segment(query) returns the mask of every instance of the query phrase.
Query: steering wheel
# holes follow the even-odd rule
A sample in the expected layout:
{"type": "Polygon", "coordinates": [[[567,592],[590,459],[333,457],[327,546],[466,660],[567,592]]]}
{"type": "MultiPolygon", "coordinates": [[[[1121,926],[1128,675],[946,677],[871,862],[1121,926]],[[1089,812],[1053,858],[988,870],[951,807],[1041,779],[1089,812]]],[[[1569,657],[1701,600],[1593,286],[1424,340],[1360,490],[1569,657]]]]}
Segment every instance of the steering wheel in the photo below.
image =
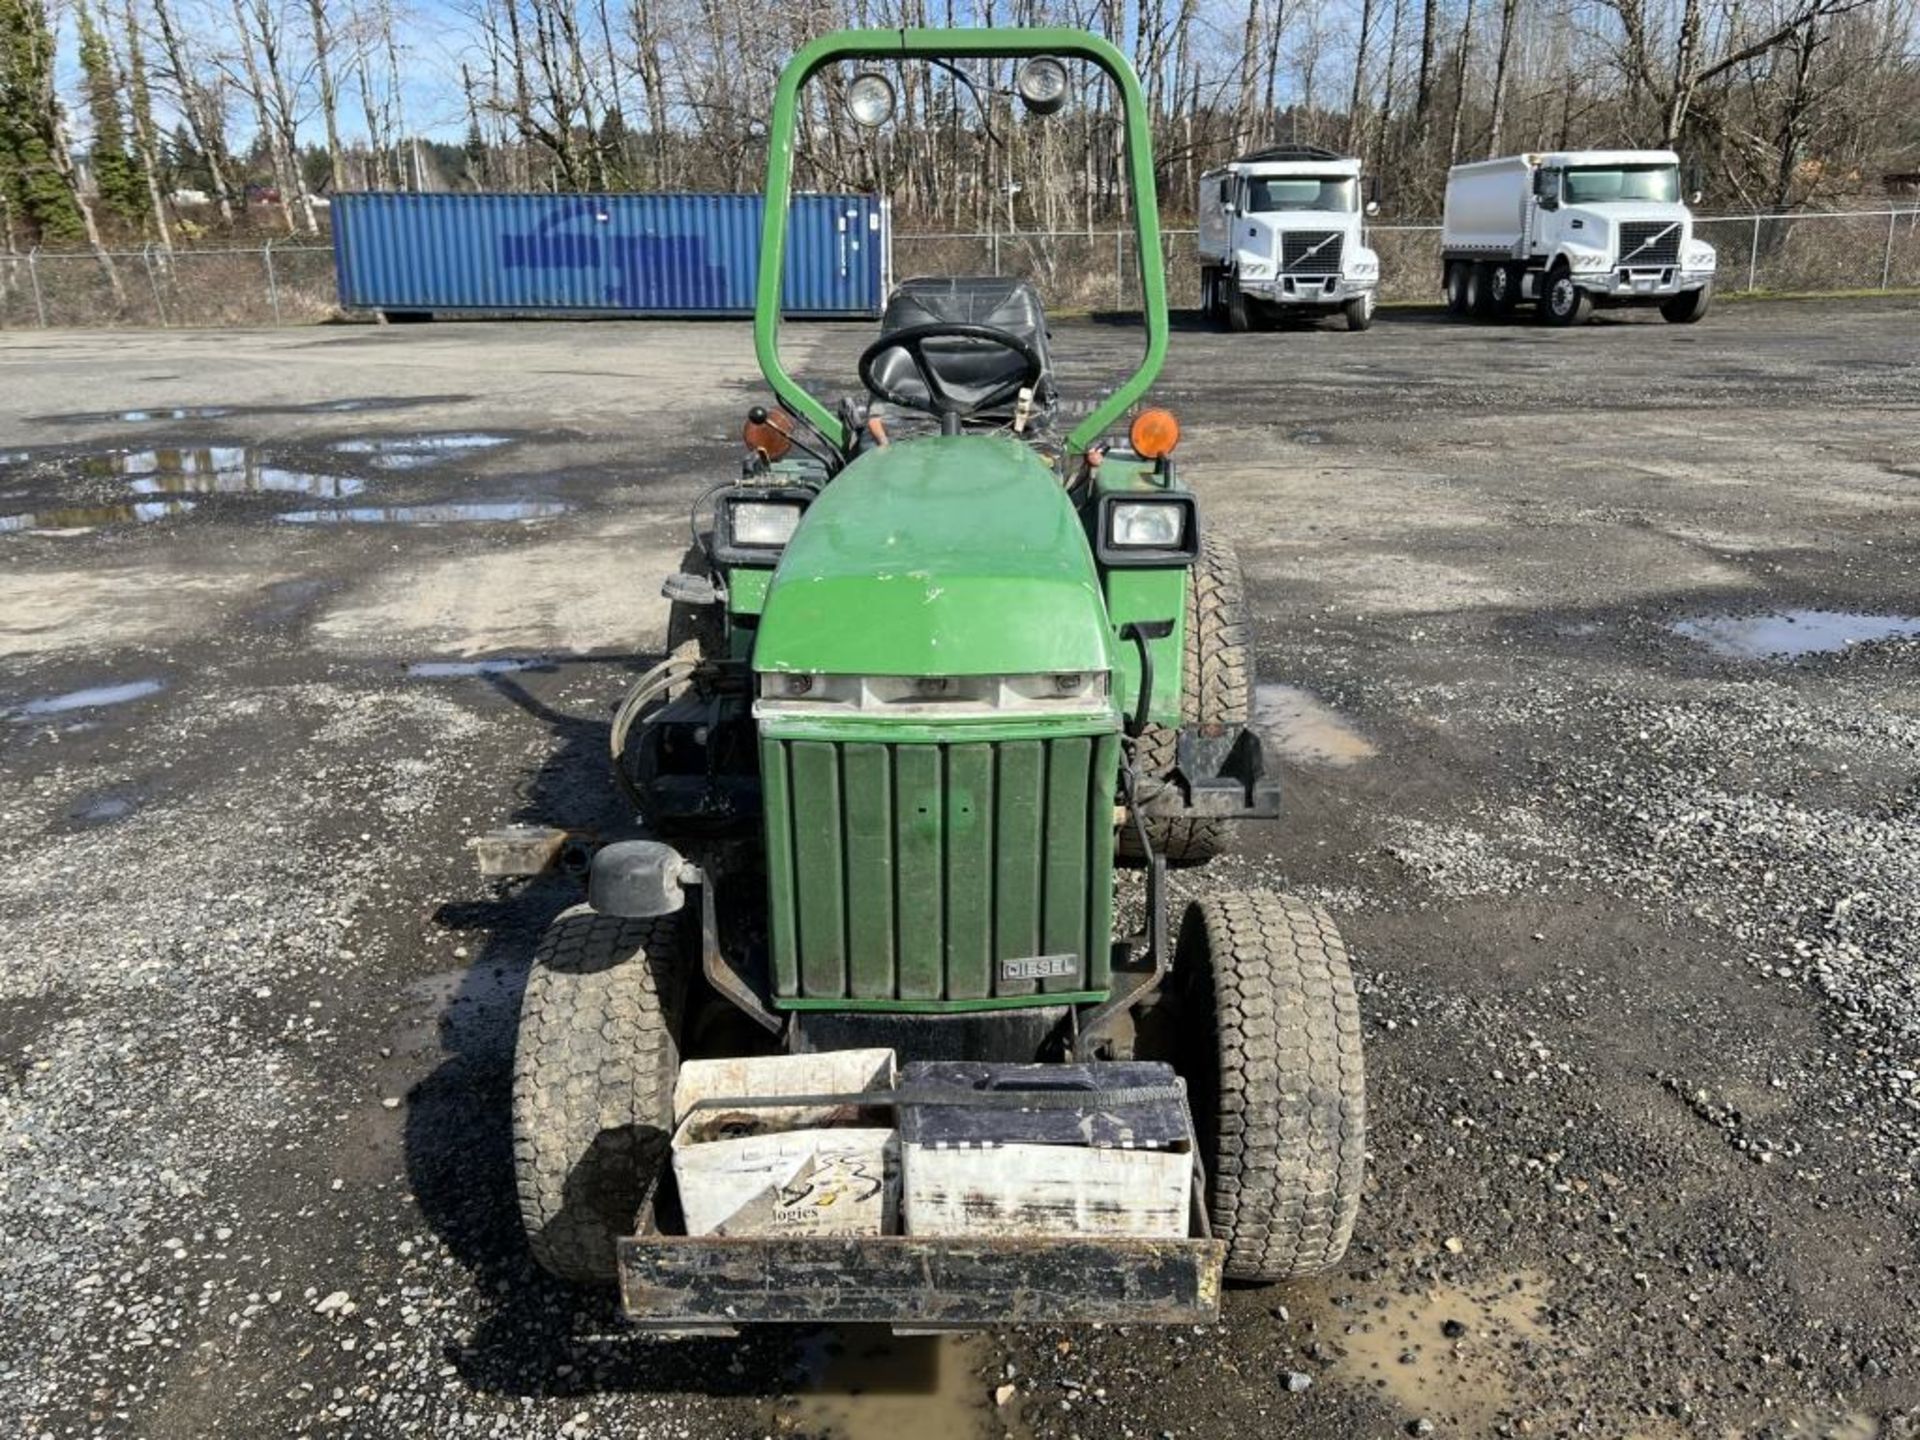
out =
{"type": "Polygon", "coordinates": [[[1032,343],[1018,334],[990,326],[957,322],[920,324],[881,336],[861,354],[858,367],[859,378],[870,393],[894,405],[942,417],[969,417],[1010,400],[1023,389],[1037,387],[1046,374],[1046,360],[1032,343]],[[927,342],[941,339],[985,341],[1011,352],[1024,363],[1024,372],[977,397],[962,399],[955,396],[942,384],[923,350],[927,342]],[[880,358],[897,349],[907,356],[926,391],[925,398],[904,394],[878,378],[876,371],[880,358]]]}

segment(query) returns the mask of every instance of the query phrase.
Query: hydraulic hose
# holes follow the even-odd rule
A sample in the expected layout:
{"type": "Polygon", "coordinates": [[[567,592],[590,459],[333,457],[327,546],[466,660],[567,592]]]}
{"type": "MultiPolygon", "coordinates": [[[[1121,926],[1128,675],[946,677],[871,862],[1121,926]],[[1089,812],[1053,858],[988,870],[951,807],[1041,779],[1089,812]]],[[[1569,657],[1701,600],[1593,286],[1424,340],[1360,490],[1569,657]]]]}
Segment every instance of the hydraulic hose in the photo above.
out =
{"type": "Polygon", "coordinates": [[[637,810],[643,808],[642,794],[626,766],[625,753],[632,726],[650,704],[687,680],[701,662],[696,655],[676,655],[668,658],[645,673],[629,690],[616,710],[610,733],[610,757],[615,780],[622,792],[637,810]]]}

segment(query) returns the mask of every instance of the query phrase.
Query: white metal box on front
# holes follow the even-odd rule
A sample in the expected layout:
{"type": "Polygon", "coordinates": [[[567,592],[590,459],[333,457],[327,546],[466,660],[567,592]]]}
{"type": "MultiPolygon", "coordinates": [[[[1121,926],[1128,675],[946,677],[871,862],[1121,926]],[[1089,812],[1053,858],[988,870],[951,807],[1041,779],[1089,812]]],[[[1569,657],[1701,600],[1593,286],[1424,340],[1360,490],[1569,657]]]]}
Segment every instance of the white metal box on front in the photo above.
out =
{"type": "Polygon", "coordinates": [[[1034,1237],[1185,1238],[1191,1233],[1192,1140],[1183,1091],[1170,1067],[1144,1063],[1014,1066],[943,1062],[908,1066],[901,1117],[904,1222],[906,1234],[935,1237],[1034,1237]],[[979,1090],[981,1104],[915,1104],[913,1095],[920,1091],[979,1090]]]}
{"type": "Polygon", "coordinates": [[[675,1089],[672,1159],[687,1235],[870,1236],[898,1232],[899,1140],[887,1110],[848,1105],[771,1106],[728,1105],[727,1101],[784,1096],[844,1095],[893,1089],[896,1058],[891,1050],[875,1049],[812,1054],[691,1061],[682,1066],[675,1089]]]}

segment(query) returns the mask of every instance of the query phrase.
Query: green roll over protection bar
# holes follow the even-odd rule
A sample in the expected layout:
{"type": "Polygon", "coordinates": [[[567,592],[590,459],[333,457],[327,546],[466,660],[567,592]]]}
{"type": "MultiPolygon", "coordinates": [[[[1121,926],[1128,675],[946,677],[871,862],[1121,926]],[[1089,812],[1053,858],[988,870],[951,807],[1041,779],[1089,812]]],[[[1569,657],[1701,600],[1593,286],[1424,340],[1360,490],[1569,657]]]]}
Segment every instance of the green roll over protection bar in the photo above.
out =
{"type": "Polygon", "coordinates": [[[783,368],[778,351],[781,291],[787,235],[795,134],[801,88],[822,66],[844,59],[1072,57],[1093,62],[1115,82],[1123,99],[1128,174],[1133,193],[1146,347],[1137,370],[1072,430],[1066,442],[1069,452],[1083,451],[1147,391],[1162,366],[1167,346],[1168,324],[1149,119],[1139,81],[1130,63],[1114,45],[1089,32],[1071,28],[993,29],[913,29],[841,31],[824,34],[799,51],[782,72],[776,94],[771,127],[755,317],[755,348],[764,377],[784,405],[842,446],[849,438],[839,417],[808,392],[783,368]]]}

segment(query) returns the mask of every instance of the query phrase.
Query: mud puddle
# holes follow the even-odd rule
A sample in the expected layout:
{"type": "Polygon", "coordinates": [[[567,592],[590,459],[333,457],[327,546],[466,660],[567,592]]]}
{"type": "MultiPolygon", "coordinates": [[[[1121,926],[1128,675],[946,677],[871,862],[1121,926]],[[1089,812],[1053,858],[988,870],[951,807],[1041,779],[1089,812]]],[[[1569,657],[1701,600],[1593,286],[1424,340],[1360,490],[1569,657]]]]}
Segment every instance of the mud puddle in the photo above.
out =
{"type": "Polygon", "coordinates": [[[71,827],[77,829],[91,829],[106,826],[128,818],[138,810],[143,802],[139,796],[125,791],[110,791],[82,797],[68,807],[65,817],[71,827]]]}
{"type": "Polygon", "coordinates": [[[133,681],[87,688],[33,700],[10,712],[12,718],[21,719],[38,718],[129,703],[158,693],[165,688],[165,682],[155,677],[133,681]]]}
{"type": "Polygon", "coordinates": [[[1522,1271],[1477,1282],[1438,1286],[1416,1293],[1358,1292],[1347,1308],[1333,1308],[1318,1317],[1323,1336],[1331,1330],[1335,1377],[1347,1384],[1364,1388],[1404,1413],[1410,1426],[1425,1418],[1442,1434],[1479,1435],[1495,1433],[1500,1418],[1530,1405],[1521,1386],[1537,1395],[1541,1360],[1536,1351],[1551,1338],[1544,1316],[1546,1279],[1533,1271],[1522,1271]]]}
{"type": "Polygon", "coordinates": [[[1252,726],[1279,757],[1304,765],[1342,768],[1373,758],[1378,750],[1341,715],[1304,688],[1265,683],[1255,688],[1252,726]]]}
{"type": "Polygon", "coordinates": [[[363,456],[376,468],[391,470],[415,469],[497,448],[511,443],[510,437],[477,433],[383,437],[337,441],[330,447],[335,453],[363,456]]]}
{"type": "Polygon", "coordinates": [[[131,492],[144,495],[273,493],[305,495],[320,498],[348,498],[363,492],[367,482],[357,477],[309,472],[270,464],[245,447],[207,447],[196,449],[160,449],[109,452],[88,458],[83,467],[87,473],[128,479],[131,492]]]}
{"type": "Polygon", "coordinates": [[[237,405],[155,406],[103,412],[78,412],[34,417],[36,423],[83,424],[141,424],[223,418],[244,415],[285,415],[350,413],[393,410],[430,405],[461,403],[472,398],[467,394],[412,397],[364,397],[282,405],[237,405]]]}
{"type": "Polygon", "coordinates": [[[474,660],[437,660],[413,662],[406,667],[407,675],[414,678],[433,679],[483,677],[532,671],[550,671],[556,668],[552,660],[545,656],[499,657],[474,660]]]}
{"type": "Polygon", "coordinates": [[[987,1363],[985,1342],[974,1336],[895,1337],[883,1327],[849,1327],[824,1330],[800,1342],[802,1372],[791,1408],[782,1410],[782,1430],[816,1440],[998,1440],[1030,1434],[1019,1414],[1020,1398],[1014,1393],[1004,1405],[996,1403],[997,1376],[979,1374],[987,1363]]]}
{"type": "Polygon", "coordinates": [[[157,500],[62,507],[0,516],[0,534],[33,532],[46,535],[79,534],[103,526],[127,523],[148,523],[184,514],[195,508],[191,500],[157,500]]]}
{"type": "Polygon", "coordinates": [[[478,960],[470,966],[427,976],[408,984],[400,1025],[396,1028],[394,1049],[401,1055],[434,1056],[443,1053],[473,1057],[485,1055],[509,1058],[526,972],[521,968],[478,960]]]}
{"type": "Polygon", "coordinates": [[[565,502],[546,500],[517,500],[431,503],[388,507],[349,507],[331,510],[309,510],[286,513],[276,518],[294,524],[368,524],[431,525],[455,523],[516,522],[549,518],[568,512],[572,507],[565,502]]]}
{"type": "Polygon", "coordinates": [[[1860,643],[1895,638],[1920,636],[1920,617],[1812,609],[1796,609],[1753,615],[1705,617],[1679,621],[1670,626],[1672,632],[1700,644],[1721,657],[1746,660],[1795,659],[1813,655],[1837,653],[1860,643]]]}

